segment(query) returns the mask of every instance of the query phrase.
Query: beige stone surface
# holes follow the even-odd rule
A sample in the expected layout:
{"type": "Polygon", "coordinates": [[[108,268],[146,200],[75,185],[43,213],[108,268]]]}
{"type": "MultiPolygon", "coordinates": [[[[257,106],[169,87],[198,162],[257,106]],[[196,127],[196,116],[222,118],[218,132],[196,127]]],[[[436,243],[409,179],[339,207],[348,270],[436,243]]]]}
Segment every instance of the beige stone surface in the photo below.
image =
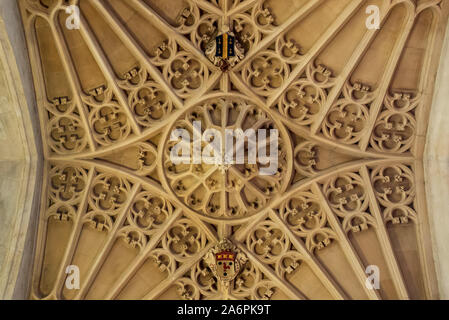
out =
{"type": "Polygon", "coordinates": [[[30,258],[33,254],[36,222],[36,209],[38,202],[42,157],[39,151],[39,131],[35,109],[34,91],[30,75],[29,63],[18,9],[15,1],[1,1],[0,6],[0,222],[0,299],[25,298],[28,292],[30,269],[30,258]]]}
{"type": "Polygon", "coordinates": [[[429,211],[432,224],[432,231],[434,251],[441,295],[442,299],[449,299],[449,29],[447,30],[436,86],[434,101],[431,112],[425,156],[425,167],[426,187],[429,211]]]}
{"type": "MultiPolygon", "coordinates": [[[[437,299],[439,297],[437,274],[444,282],[444,254],[440,253],[442,226],[430,228],[443,220],[431,203],[428,215],[422,159],[435,78],[449,10],[449,1],[333,0],[194,0],[76,1],[83,16],[79,30],[66,28],[66,3],[54,0],[37,1],[19,0],[30,56],[45,157],[38,237],[25,242],[36,245],[30,299],[437,299]],[[204,121],[204,128],[275,128],[280,130],[279,164],[277,173],[267,177],[258,171],[262,165],[181,165],[171,162],[169,152],[173,145],[169,135],[174,127],[191,128],[194,119],[204,121]],[[224,61],[216,57],[216,35],[224,31],[236,36],[238,57],[224,61]],[[214,254],[229,249],[241,268],[225,275],[214,254]],[[365,24],[367,3],[380,6],[381,29],[368,30],[365,24]],[[378,265],[381,275],[379,291],[365,286],[367,266],[378,265]],[[70,264],[80,267],[80,289],[66,288],[66,269],[70,264]],[[434,270],[435,260],[440,273],[434,270]]],[[[20,164],[8,158],[4,169],[11,175],[21,170],[20,164]]],[[[23,188],[23,179],[16,175],[7,181],[11,188],[23,188]]],[[[12,125],[3,123],[3,136],[19,133],[12,125]]],[[[8,199],[8,208],[27,202],[19,197],[8,199]]],[[[8,225],[9,239],[17,239],[16,229],[8,225]]],[[[10,150],[10,158],[21,158],[22,150],[10,150]]],[[[26,292],[27,277],[23,277],[18,292],[26,292]]]]}

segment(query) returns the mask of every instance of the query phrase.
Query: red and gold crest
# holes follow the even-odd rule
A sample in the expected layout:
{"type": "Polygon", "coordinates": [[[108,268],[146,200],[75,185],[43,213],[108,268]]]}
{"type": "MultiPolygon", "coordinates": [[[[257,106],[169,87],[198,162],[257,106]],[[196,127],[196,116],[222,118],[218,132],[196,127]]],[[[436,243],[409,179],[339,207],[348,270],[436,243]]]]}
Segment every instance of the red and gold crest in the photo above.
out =
{"type": "Polygon", "coordinates": [[[220,276],[223,280],[232,280],[235,276],[235,255],[233,252],[229,251],[223,251],[216,254],[216,271],[220,276]]]}
{"type": "Polygon", "coordinates": [[[209,252],[204,259],[213,273],[217,278],[219,280],[224,283],[228,283],[236,278],[239,272],[242,265],[247,262],[247,257],[235,246],[228,240],[224,239],[213,248],[209,252]]]}

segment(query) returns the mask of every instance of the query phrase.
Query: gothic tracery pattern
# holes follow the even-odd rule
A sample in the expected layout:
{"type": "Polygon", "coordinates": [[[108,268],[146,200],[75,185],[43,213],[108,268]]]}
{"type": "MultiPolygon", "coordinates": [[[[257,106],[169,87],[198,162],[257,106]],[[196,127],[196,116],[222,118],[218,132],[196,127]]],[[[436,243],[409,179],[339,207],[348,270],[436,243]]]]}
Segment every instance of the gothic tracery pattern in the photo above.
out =
{"type": "Polygon", "coordinates": [[[449,12],[448,0],[175,0],[171,1],[149,0],[19,0],[32,63],[46,161],[43,197],[31,297],[35,299],[413,299],[435,298],[436,290],[425,201],[422,159],[428,114],[442,35],[449,12]],[[226,165],[173,163],[170,158],[172,130],[181,128],[193,134],[195,120],[206,129],[279,129],[278,168],[274,175],[260,175],[262,164],[226,165]],[[238,250],[243,265],[225,286],[204,259],[225,238],[232,249],[219,259],[231,261],[238,250]],[[226,30],[235,38],[241,56],[226,67],[210,60],[206,53],[226,30]],[[381,29],[368,30],[365,22],[367,4],[380,7],[381,29]],[[80,288],[72,291],[65,286],[68,265],[79,266],[81,279],[80,288]],[[376,265],[381,269],[380,290],[366,288],[367,266],[376,265]],[[78,6],[81,16],[79,28],[67,28],[67,7],[78,6]]]}

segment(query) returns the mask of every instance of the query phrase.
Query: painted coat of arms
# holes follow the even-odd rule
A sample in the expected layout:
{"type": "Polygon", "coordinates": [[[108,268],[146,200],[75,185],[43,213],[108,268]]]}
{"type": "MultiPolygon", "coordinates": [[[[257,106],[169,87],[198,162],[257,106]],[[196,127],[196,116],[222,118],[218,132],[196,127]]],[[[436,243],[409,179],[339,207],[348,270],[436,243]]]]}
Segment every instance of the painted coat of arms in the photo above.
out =
{"type": "Polygon", "coordinates": [[[205,51],[206,56],[217,66],[224,72],[230,69],[229,68],[234,66],[240,61],[244,58],[244,50],[241,46],[233,32],[229,31],[229,27],[225,26],[223,28],[224,32],[218,35],[210,42],[208,44],[205,51]]]}
{"type": "Polygon", "coordinates": [[[247,257],[233,244],[229,240],[225,239],[220,242],[208,252],[204,258],[204,260],[207,264],[216,278],[220,281],[225,284],[230,282],[236,278],[240,271],[242,266],[246,263],[247,257]]]}

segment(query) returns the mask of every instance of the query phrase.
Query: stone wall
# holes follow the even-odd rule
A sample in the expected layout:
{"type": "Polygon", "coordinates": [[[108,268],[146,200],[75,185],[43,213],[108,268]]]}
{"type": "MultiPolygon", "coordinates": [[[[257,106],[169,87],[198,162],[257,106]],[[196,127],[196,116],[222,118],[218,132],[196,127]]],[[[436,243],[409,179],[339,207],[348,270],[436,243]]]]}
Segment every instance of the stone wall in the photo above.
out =
{"type": "Polygon", "coordinates": [[[433,246],[441,299],[449,299],[449,216],[449,103],[449,28],[446,33],[446,38],[441,59],[441,63],[436,84],[434,102],[430,117],[429,129],[424,162],[429,213],[431,220],[433,246]]]}
{"type": "Polygon", "coordinates": [[[0,4],[0,222],[0,299],[23,299],[27,298],[35,239],[35,234],[40,194],[40,185],[42,170],[42,156],[40,144],[40,136],[33,84],[21,20],[16,1],[12,0],[2,0],[0,4]]]}

